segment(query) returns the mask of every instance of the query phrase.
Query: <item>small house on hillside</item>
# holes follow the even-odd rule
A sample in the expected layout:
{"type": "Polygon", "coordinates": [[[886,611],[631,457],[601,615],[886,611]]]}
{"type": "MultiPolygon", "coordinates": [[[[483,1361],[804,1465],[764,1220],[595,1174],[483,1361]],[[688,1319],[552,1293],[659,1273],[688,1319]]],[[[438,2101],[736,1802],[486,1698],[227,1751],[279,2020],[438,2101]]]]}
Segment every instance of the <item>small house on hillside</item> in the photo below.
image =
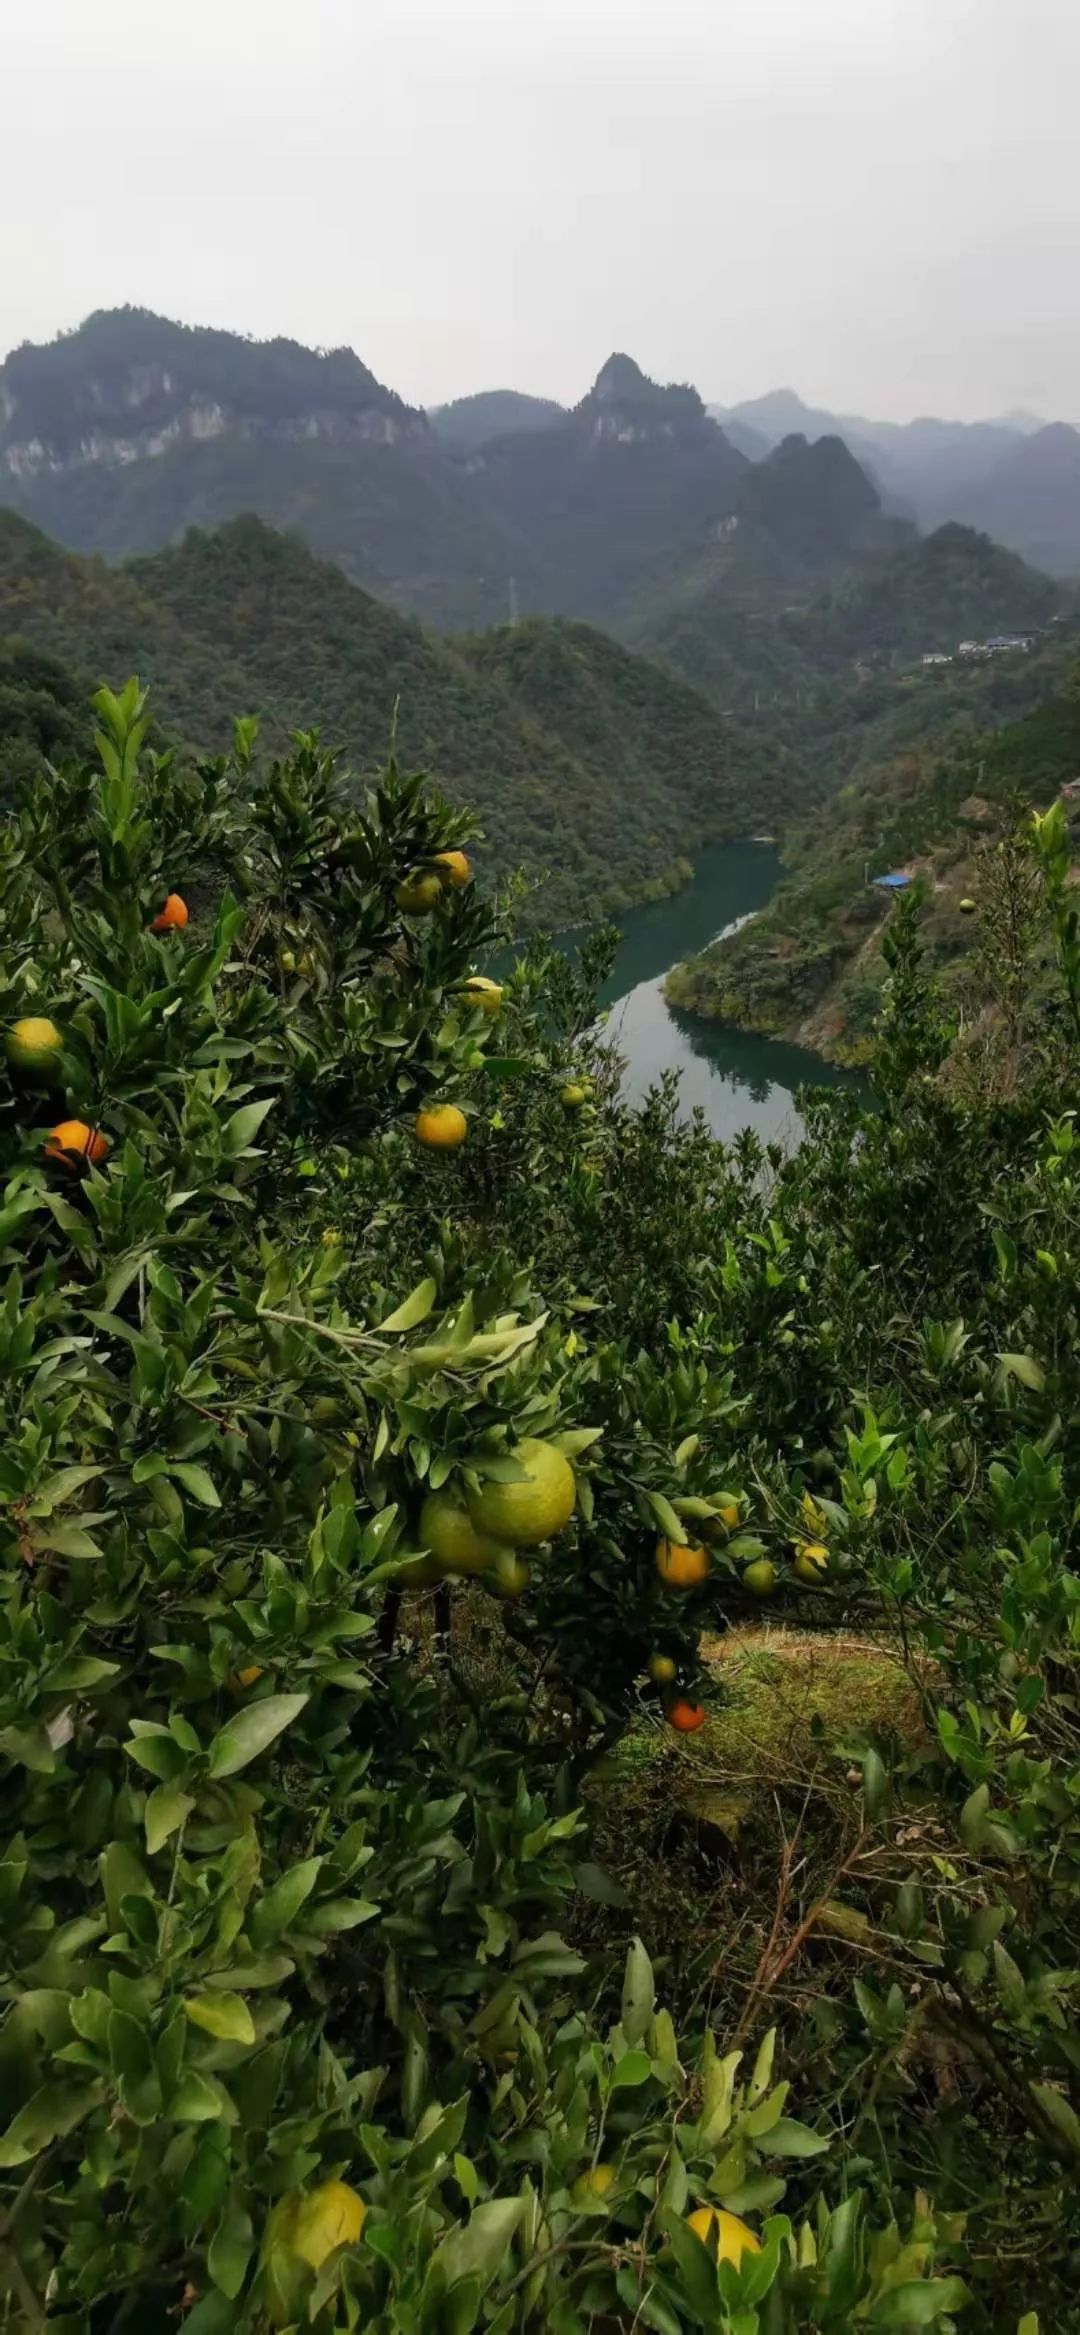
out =
{"type": "Polygon", "coordinates": [[[880,875],[872,879],[873,887],[895,893],[908,888],[914,880],[910,870],[899,870],[880,875]]]}
{"type": "Polygon", "coordinates": [[[921,662],[924,667],[948,666],[953,662],[952,655],[944,652],[927,652],[922,655],[921,662]]]}

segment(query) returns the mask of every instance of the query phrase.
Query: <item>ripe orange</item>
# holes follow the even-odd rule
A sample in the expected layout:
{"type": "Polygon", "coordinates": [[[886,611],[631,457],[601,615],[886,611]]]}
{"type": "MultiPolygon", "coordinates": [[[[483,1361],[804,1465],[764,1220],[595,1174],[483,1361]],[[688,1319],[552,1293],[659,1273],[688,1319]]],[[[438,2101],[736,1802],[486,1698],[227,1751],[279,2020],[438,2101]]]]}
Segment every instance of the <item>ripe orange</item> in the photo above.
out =
{"type": "Polygon", "coordinates": [[[75,1171],[84,1163],[96,1166],[101,1164],[110,1148],[109,1139],[80,1120],[72,1119],[60,1123],[52,1128],[44,1147],[46,1158],[75,1171]]]}
{"type": "Polygon", "coordinates": [[[5,1044],[6,1059],[11,1069],[21,1075],[46,1084],[55,1083],[63,1044],[63,1037],[57,1025],[48,1017],[28,1016],[17,1020],[8,1031],[5,1044]]]}
{"type": "Polygon", "coordinates": [[[715,2250],[716,2260],[738,2266],[744,2254],[759,2254],[762,2250],[760,2240],[741,2219],[721,2208],[704,2206],[698,2208],[687,2217],[688,2226],[711,2254],[715,2250]]]}
{"type": "Polygon", "coordinates": [[[152,921],[150,929],[156,933],[184,930],[189,920],[189,912],[186,904],[179,894],[173,892],[168,894],[162,910],[152,921]]]}
{"type": "Polygon", "coordinates": [[[436,864],[445,869],[449,883],[455,888],[461,888],[468,884],[471,878],[471,865],[467,856],[462,850],[449,850],[435,854],[436,864]]]}
{"type": "Polygon", "coordinates": [[[263,1674],[263,1667],[257,1664],[249,1664],[230,1675],[227,1683],[230,1690],[235,1693],[242,1691],[255,1684],[263,1674]]]}
{"type": "Polygon", "coordinates": [[[710,1561],[707,1551],[701,1546],[678,1544],[662,1539],[657,1544],[655,1552],[655,1564],[658,1575],[665,1586],[681,1590],[688,1590],[700,1585],[708,1574],[710,1561]]]}
{"type": "Polygon", "coordinates": [[[649,1658],[648,1667],[649,1678],[656,1684],[661,1685],[672,1683],[675,1679],[678,1670],[674,1659],[667,1655],[655,1654],[649,1658]]]}
{"type": "Polygon", "coordinates": [[[467,1133],[467,1123],[464,1113],[455,1105],[443,1103],[432,1105],[418,1113],[414,1121],[414,1132],[420,1144],[437,1149],[453,1149],[463,1143],[467,1133]]]}
{"type": "Polygon", "coordinates": [[[671,1706],[665,1714],[669,1725],[682,1734],[690,1734],[697,1731],[704,1723],[706,1714],[702,1706],[680,1700],[671,1706]]]}
{"type": "Polygon", "coordinates": [[[396,904],[405,915],[419,916],[431,913],[437,905],[442,895],[442,883],[440,877],[433,873],[415,872],[397,884],[395,891],[396,904]]]}

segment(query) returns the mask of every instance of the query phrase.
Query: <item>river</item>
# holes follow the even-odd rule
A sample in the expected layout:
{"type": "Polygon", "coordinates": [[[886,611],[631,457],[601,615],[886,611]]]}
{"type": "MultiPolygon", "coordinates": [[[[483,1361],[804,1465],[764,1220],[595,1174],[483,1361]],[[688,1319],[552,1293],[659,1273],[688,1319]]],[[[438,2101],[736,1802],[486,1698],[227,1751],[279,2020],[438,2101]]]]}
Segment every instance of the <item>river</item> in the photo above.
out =
{"type": "Polygon", "coordinates": [[[701,1107],[714,1134],[727,1141],[748,1125],[764,1140],[795,1144],[802,1128],[793,1095],[801,1085],[846,1083],[851,1076],[808,1050],[676,1010],[663,997],[663,978],[671,967],[766,904],[780,876],[779,855],[772,845],[741,842],[706,847],[698,856],[694,881],[674,898],[627,912],[621,920],[622,937],[611,977],[600,995],[610,1014],[606,1032],[625,1060],[624,1092],[638,1100],[665,1070],[678,1070],[683,1108],[701,1107]]]}

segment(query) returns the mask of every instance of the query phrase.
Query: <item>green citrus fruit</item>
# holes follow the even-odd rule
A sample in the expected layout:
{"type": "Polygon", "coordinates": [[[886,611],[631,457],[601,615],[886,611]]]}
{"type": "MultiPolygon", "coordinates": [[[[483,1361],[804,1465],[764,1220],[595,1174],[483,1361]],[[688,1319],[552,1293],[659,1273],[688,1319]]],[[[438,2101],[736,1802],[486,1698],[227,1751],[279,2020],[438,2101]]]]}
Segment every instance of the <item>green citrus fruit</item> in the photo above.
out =
{"type": "Polygon", "coordinates": [[[742,1576],[743,1585],[754,1597],[767,1598],[774,1593],[777,1582],[776,1568],[769,1559],[757,1559],[748,1566],[742,1576]]]}
{"type": "Polygon", "coordinates": [[[500,1552],[500,1543],[477,1532],[467,1510],[450,1490],[442,1489],[428,1494],[423,1503],[419,1519],[419,1536],[444,1574],[465,1576],[485,1573],[492,1567],[500,1552]]]}
{"type": "Polygon", "coordinates": [[[442,884],[438,875],[417,873],[404,879],[395,887],[395,903],[404,914],[416,916],[429,914],[434,910],[442,896],[442,884]]]}
{"type": "Polygon", "coordinates": [[[829,1571],[829,1552],[824,1544],[816,1542],[800,1543],[793,1567],[797,1577],[805,1583],[815,1585],[821,1582],[829,1571]]]}
{"type": "Polygon", "coordinates": [[[498,1014],[501,1008],[503,996],[502,986],[490,978],[479,975],[472,975],[462,985],[459,994],[465,1004],[492,1017],[498,1014]]]}
{"type": "Polygon", "coordinates": [[[560,1532],[569,1520],[576,1505],[576,1486],[573,1471],[564,1455],[544,1440],[526,1437],[510,1454],[524,1470],[524,1478],[510,1482],[485,1481],[478,1490],[467,1493],[469,1512],[477,1531],[511,1547],[534,1548],[560,1532]]]}
{"type": "Polygon", "coordinates": [[[649,1658],[648,1671],[650,1679],[656,1684],[660,1685],[672,1683],[677,1675],[677,1665],[671,1656],[660,1654],[655,1654],[649,1658]]]}
{"type": "Polygon", "coordinates": [[[582,2173],[574,2182],[570,2193],[572,2202],[577,2206],[587,2208],[605,2199],[615,2185],[617,2175],[615,2165],[602,2162],[582,2173]]]}
{"type": "Polygon", "coordinates": [[[583,1086],[576,1082],[572,1082],[565,1085],[562,1090],[561,1099],[564,1106],[568,1111],[576,1111],[583,1107],[587,1099],[586,1092],[583,1086]]]}

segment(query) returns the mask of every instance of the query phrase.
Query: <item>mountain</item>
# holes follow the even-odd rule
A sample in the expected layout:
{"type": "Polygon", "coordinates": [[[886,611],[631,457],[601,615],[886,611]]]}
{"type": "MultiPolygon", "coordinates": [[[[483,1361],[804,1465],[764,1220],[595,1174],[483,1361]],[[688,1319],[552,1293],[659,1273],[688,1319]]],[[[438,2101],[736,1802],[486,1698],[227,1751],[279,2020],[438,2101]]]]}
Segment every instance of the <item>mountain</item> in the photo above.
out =
{"type": "Polygon", "coordinates": [[[520,864],[545,881],[534,912],[553,924],[619,907],[677,885],[696,846],[775,816],[798,795],[798,774],[763,740],[745,745],[699,693],[580,625],[535,624],[458,646],[439,640],[349,583],[338,569],[251,517],[211,535],[191,530],[183,542],[114,572],[101,561],[64,553],[19,516],[0,512],[0,635],[17,636],[90,681],[138,672],[164,729],[214,751],[224,745],[237,711],[262,713],[269,743],[285,742],[291,729],[316,725],[361,766],[383,757],[396,701],[400,758],[429,768],[448,795],[474,804],[489,838],[481,856],[487,872],[504,877],[520,864]],[[579,710],[588,705],[590,718],[577,736],[579,710]]]}
{"type": "Polygon", "coordinates": [[[464,465],[440,444],[424,414],[405,405],[348,350],[315,352],[288,341],[255,342],[227,332],[185,327],[139,309],[102,312],[46,347],[19,347],[0,368],[0,498],[70,547],[118,558],[158,548],[194,525],[213,528],[250,509],[281,529],[299,528],[313,547],[371,590],[447,627],[495,620],[506,614],[509,550],[497,522],[479,508],[464,465]]]}
{"type": "Polygon", "coordinates": [[[1048,625],[1064,606],[1061,587],[982,533],[951,521],[930,535],[899,544],[887,559],[867,565],[817,600],[786,628],[813,662],[826,665],[879,652],[908,656],[936,652],[953,654],[961,638],[981,640],[997,635],[1033,633],[1048,625]]]}
{"type": "Polygon", "coordinates": [[[474,393],[429,410],[429,421],[438,438],[459,450],[471,453],[497,438],[548,427],[566,418],[566,409],[555,401],[507,390],[474,393]]]}
{"type": "Polygon", "coordinates": [[[1023,552],[1025,557],[1060,577],[1080,574],[1080,431],[1059,422],[1022,436],[1013,435],[1005,454],[968,486],[961,500],[961,515],[1023,552]]]}
{"type": "MultiPolygon", "coordinates": [[[[1005,669],[967,675],[961,686],[982,693],[973,705],[1001,722],[996,729],[949,723],[947,699],[932,733],[885,760],[868,753],[847,784],[785,843],[789,873],[766,909],[729,940],[714,944],[669,975],[665,993],[679,1007],[799,1040],[839,1059],[858,1062],[867,1050],[886,968],[881,945],[891,898],[872,879],[897,870],[921,881],[924,897],[923,939],[929,971],[937,975],[945,997],[976,1032],[993,997],[993,965],[981,919],[984,908],[994,936],[1008,929],[1000,896],[994,921],[996,838],[1011,825],[1017,796],[1043,807],[1080,768],[1080,696],[1075,685],[1076,632],[1041,651],[1038,674],[1022,659],[1012,684],[1024,692],[1037,682],[1039,697],[1009,719],[1009,677],[1005,669]],[[1005,680],[1005,695],[995,704],[992,693],[1005,680]],[[960,905],[975,900],[974,917],[960,905]]],[[[1036,979],[1030,996],[1034,1035],[1043,1003],[1036,979]]]]}
{"type": "Polygon", "coordinates": [[[925,525],[935,525],[947,518],[968,516],[961,499],[968,489],[1014,451],[1033,419],[1019,414],[985,422],[961,423],[924,416],[904,425],[808,406],[795,391],[785,387],[727,409],[714,408],[727,430],[750,430],[772,448],[793,431],[810,436],[839,435],[877,483],[887,504],[925,525]]]}
{"type": "Polygon", "coordinates": [[[661,385],[648,378],[629,356],[615,353],[601,369],[587,395],[560,424],[507,438],[488,447],[475,465],[476,488],[488,514],[530,549],[540,580],[521,585],[523,606],[584,617],[609,626],[620,621],[637,596],[696,554],[715,525],[733,511],[746,464],[707,415],[697,391],[686,385],[661,385]]]}

